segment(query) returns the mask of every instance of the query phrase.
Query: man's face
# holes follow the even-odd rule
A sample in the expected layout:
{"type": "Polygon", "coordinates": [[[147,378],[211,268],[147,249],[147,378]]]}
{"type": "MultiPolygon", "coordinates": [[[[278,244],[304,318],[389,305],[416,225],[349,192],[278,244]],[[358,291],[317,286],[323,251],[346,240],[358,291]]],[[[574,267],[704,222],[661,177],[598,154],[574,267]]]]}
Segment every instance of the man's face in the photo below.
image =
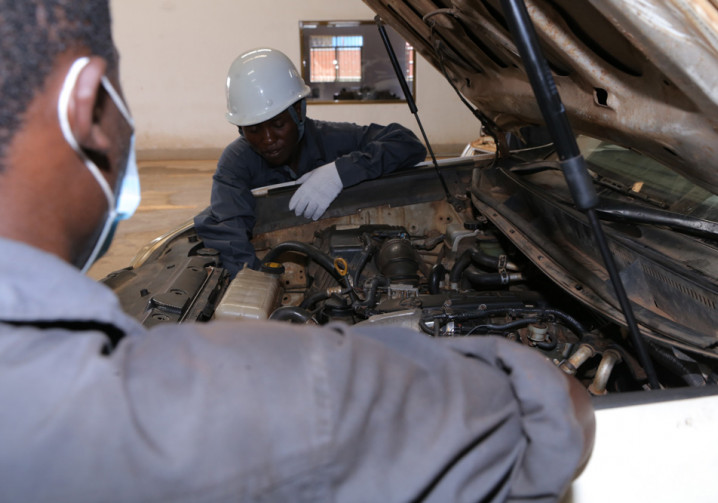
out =
{"type": "Polygon", "coordinates": [[[298,127],[287,110],[260,124],[240,127],[241,132],[255,151],[261,155],[271,166],[280,166],[288,164],[297,147],[298,137],[298,127]]]}

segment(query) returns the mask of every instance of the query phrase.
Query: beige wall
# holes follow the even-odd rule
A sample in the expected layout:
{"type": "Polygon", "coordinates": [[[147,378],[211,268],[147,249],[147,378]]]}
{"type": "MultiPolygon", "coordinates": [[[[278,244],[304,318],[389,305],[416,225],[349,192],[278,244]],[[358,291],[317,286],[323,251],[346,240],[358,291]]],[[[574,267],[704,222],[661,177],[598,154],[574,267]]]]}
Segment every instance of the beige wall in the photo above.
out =
{"type": "MultiPolygon", "coordinates": [[[[138,154],[139,158],[176,157],[214,157],[236,136],[236,129],[225,121],[224,83],[229,65],[243,51],[260,46],[269,46],[283,51],[297,64],[300,58],[298,20],[338,20],[349,19],[372,20],[375,14],[360,0],[169,0],[111,0],[114,19],[114,36],[121,55],[121,74],[124,91],[136,121],[138,154]]],[[[417,63],[417,104],[421,121],[437,155],[453,155],[478,135],[478,123],[460,101],[441,74],[419,56],[417,63]]],[[[307,114],[316,119],[356,122],[360,124],[398,122],[410,128],[421,138],[416,121],[405,104],[357,105],[310,105],[307,114]]]]}

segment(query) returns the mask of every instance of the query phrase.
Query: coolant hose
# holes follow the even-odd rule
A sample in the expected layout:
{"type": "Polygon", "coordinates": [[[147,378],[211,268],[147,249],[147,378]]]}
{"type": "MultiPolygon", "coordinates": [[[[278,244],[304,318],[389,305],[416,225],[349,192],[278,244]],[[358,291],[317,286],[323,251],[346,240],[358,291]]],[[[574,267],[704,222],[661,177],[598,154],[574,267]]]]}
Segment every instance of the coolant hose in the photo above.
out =
{"type": "Polygon", "coordinates": [[[512,283],[523,281],[524,278],[521,272],[504,273],[506,274],[496,273],[485,273],[480,271],[473,266],[469,266],[464,273],[464,277],[475,287],[487,288],[500,287],[504,287],[512,283]]]}
{"type": "Polygon", "coordinates": [[[471,253],[470,249],[463,252],[455,263],[450,272],[450,279],[451,289],[457,289],[461,278],[464,271],[472,262],[471,253]]]}
{"type": "Polygon", "coordinates": [[[376,299],[378,287],[381,286],[386,286],[390,283],[387,278],[383,276],[376,276],[371,279],[370,283],[369,290],[364,301],[358,302],[360,301],[355,302],[353,306],[354,308],[361,307],[369,307],[371,308],[375,306],[377,301],[376,299]]]}
{"type": "Polygon", "coordinates": [[[324,290],[315,293],[312,295],[304,299],[300,305],[300,308],[305,309],[311,309],[314,305],[323,300],[327,299],[332,295],[328,291],[324,290]]]}
{"type": "Polygon", "coordinates": [[[344,286],[350,287],[349,281],[347,276],[342,276],[335,268],[333,259],[317,248],[309,244],[297,241],[288,241],[279,244],[272,248],[262,259],[263,263],[270,262],[277,262],[278,257],[287,252],[298,252],[306,255],[332,275],[338,282],[344,286]]]}
{"type": "MultiPolygon", "coordinates": [[[[463,273],[473,263],[474,263],[486,269],[498,272],[501,266],[501,261],[499,257],[494,257],[487,254],[477,247],[471,247],[463,252],[455,263],[451,270],[450,277],[452,288],[457,288],[463,273]]],[[[507,262],[504,267],[515,272],[518,268],[515,264],[507,262]]]]}
{"type": "Polygon", "coordinates": [[[440,293],[440,289],[441,281],[443,280],[446,273],[446,268],[441,264],[435,264],[432,269],[430,275],[428,279],[428,288],[430,294],[436,294],[440,293]]]}
{"type": "Polygon", "coordinates": [[[274,310],[269,317],[270,320],[285,321],[302,324],[313,323],[311,314],[302,308],[294,306],[283,306],[274,310]]]}

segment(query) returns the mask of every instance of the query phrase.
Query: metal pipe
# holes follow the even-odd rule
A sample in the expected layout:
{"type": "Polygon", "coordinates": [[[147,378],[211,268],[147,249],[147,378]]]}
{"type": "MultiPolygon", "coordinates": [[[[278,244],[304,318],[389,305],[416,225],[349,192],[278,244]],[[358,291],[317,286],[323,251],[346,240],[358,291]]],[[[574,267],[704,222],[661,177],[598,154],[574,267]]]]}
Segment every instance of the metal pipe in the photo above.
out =
{"type": "Polygon", "coordinates": [[[621,361],[622,357],[617,351],[609,349],[603,353],[602,358],[600,362],[593,381],[587,390],[593,395],[605,395],[607,392],[606,387],[612,371],[615,365],[621,361]]]}
{"type": "Polygon", "coordinates": [[[563,362],[560,366],[561,370],[570,375],[575,375],[575,374],[582,364],[595,355],[595,350],[589,345],[585,344],[581,344],[577,350],[571,355],[567,361],[563,362]]]}

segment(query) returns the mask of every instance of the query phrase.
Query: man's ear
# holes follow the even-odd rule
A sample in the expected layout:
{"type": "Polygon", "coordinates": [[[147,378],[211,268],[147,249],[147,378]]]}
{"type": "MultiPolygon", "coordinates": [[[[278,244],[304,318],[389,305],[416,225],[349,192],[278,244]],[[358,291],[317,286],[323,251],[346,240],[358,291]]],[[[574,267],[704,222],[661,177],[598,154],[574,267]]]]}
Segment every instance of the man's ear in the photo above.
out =
{"type": "Polygon", "coordinates": [[[105,60],[99,57],[90,57],[88,64],[80,71],[69,101],[69,119],[73,133],[80,147],[87,150],[104,153],[108,151],[111,145],[110,137],[103,127],[106,122],[102,120],[107,110],[107,101],[102,84],[102,78],[105,74],[107,66],[105,60]]]}

